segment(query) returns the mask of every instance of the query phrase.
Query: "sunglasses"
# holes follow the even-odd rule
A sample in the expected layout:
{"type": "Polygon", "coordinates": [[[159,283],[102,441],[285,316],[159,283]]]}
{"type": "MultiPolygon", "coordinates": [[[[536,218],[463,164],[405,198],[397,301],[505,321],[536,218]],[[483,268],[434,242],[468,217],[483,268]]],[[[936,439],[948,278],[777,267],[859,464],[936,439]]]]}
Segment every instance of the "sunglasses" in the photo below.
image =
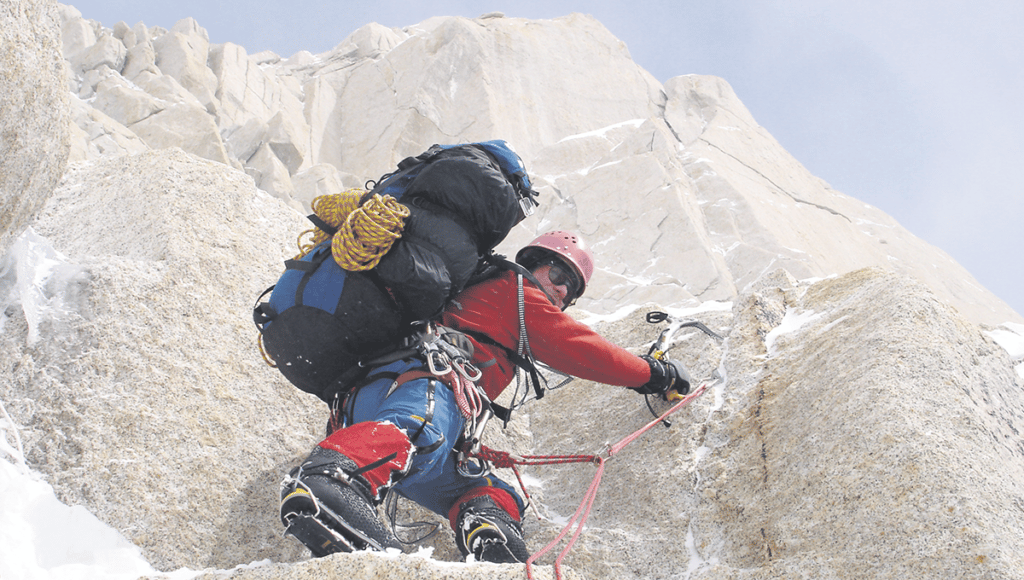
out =
{"type": "Polygon", "coordinates": [[[578,297],[582,284],[575,272],[571,270],[569,266],[558,260],[553,259],[545,262],[550,268],[548,274],[548,278],[553,285],[558,286],[565,286],[567,289],[567,299],[571,304],[578,297]]]}

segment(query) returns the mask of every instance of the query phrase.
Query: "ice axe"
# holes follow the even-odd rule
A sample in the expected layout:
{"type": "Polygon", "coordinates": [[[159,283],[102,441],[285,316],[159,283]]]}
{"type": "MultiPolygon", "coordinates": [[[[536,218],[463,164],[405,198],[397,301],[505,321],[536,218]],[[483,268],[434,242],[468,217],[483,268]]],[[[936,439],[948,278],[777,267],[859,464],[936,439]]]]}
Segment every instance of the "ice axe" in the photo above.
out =
{"type": "MultiPolygon", "coordinates": [[[[669,326],[662,331],[647,353],[651,357],[663,362],[669,361],[668,351],[677,346],[671,340],[680,329],[690,327],[699,329],[709,336],[720,342],[724,340],[722,336],[716,333],[699,321],[687,320],[681,320],[674,318],[667,313],[659,311],[651,311],[646,314],[646,322],[654,324],[669,321],[669,326]]],[[[675,390],[670,390],[664,394],[665,400],[672,402],[681,400],[686,396],[675,390]]],[[[649,409],[654,416],[658,416],[650,402],[649,396],[645,395],[645,400],[649,409]]],[[[670,427],[671,423],[667,419],[662,421],[666,427],[670,427]]]]}

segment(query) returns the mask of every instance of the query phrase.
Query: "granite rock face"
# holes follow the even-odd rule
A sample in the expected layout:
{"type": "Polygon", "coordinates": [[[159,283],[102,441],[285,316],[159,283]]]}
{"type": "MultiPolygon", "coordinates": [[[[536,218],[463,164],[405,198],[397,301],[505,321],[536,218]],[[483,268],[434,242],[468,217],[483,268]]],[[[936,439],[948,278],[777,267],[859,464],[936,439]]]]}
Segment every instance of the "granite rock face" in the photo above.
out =
{"type": "MultiPolygon", "coordinates": [[[[83,505],[137,545],[158,570],[212,568],[237,580],[318,578],[343,574],[403,578],[522,578],[522,566],[462,565],[447,529],[422,544],[434,553],[338,555],[314,561],[280,530],[277,482],[321,438],[324,404],[289,385],[258,354],[250,309],[258,294],[275,281],[307,222],[299,212],[318,194],[358,185],[434,143],[506,138],[519,149],[544,200],[541,211],[516,228],[502,248],[507,254],[542,230],[579,229],[595,249],[599,269],[575,313],[618,344],[642,354],[662,327],[642,322],[651,305],[708,325],[725,340],[686,330],[671,353],[709,386],[704,396],[609,459],[585,533],[565,561],[569,578],[1011,578],[1024,576],[1022,528],[1024,398],[1024,328],[1019,315],[979,286],[961,267],[880,212],[834,190],[810,174],[759,126],[722,78],[684,75],[661,85],[631,61],[625,47],[592,18],[578,15],[542,22],[499,17],[433,19],[403,30],[366,25],[325,55],[250,55],[232,44],[212,45],[197,22],[186,18],[170,30],[87,21],[73,8],[22,2],[3,15],[60,16],[64,63],[54,57],[53,75],[71,89],[69,119],[62,89],[49,95],[72,138],[71,163],[49,201],[36,200],[35,221],[0,261],[0,400],[20,428],[28,461],[69,504],[83,505]],[[264,559],[274,564],[231,569],[264,559]]],[[[597,454],[653,419],[641,397],[622,389],[575,381],[528,405],[504,430],[491,427],[488,445],[518,454],[597,454]]],[[[577,508],[596,468],[590,464],[529,467],[524,478],[536,509],[525,520],[531,552],[546,546],[577,508]]],[[[400,521],[440,520],[403,502],[400,521]]],[[[47,160],[65,164],[52,144],[35,143],[47,160]]],[[[42,193],[47,177],[20,177],[42,193]]]]}
{"type": "MultiPolygon", "coordinates": [[[[1016,434],[1024,425],[1023,379],[1014,373],[1011,355],[918,282],[875,268],[814,282],[798,282],[784,269],[760,278],[731,304],[711,302],[674,315],[701,321],[725,338],[721,343],[693,330],[680,335],[672,355],[710,385],[707,393],[675,416],[670,430],[659,426],[611,458],[582,540],[564,561],[569,572],[584,577],[645,578],[684,573],[710,578],[844,577],[851,569],[856,577],[1016,577],[1024,571],[1018,531],[1024,518],[1018,503],[1024,487],[1024,451],[1016,434]]],[[[305,553],[281,534],[276,512],[278,479],[318,441],[325,408],[287,384],[258,358],[248,317],[250,299],[277,276],[274,261],[285,259],[304,219],[281,202],[259,192],[242,172],[171,149],[73,166],[37,221],[35,243],[52,242],[50,300],[32,317],[12,310],[0,339],[0,396],[22,430],[29,459],[68,503],[84,505],[136,543],[155,566],[168,571],[184,566],[226,568],[264,558],[280,564],[231,572],[236,578],[308,578],[362,566],[388,576],[493,577],[495,568],[443,564],[458,559],[447,530],[429,544],[435,556],[342,556],[294,565],[305,553]],[[103,215],[69,229],[72,216],[103,215]]],[[[622,389],[576,381],[525,407],[506,431],[491,429],[488,445],[519,454],[595,454],[652,420],[640,397],[622,389]]],[[[553,539],[579,503],[595,468],[589,464],[530,467],[524,473],[539,516],[525,519],[531,551],[553,539]]],[[[597,329],[615,342],[642,353],[661,327],[645,324],[639,311],[597,329]]],[[[400,521],[439,520],[405,505],[400,521]]],[[[503,567],[499,573],[521,578],[522,567],[503,567]]]]}
{"type": "Polygon", "coordinates": [[[917,278],[977,323],[1024,322],[1019,315],[986,290],[946,254],[918,239],[881,211],[833,190],[796,161],[757,123],[722,78],[683,75],[661,84],[631,60],[627,48],[594,19],[578,14],[550,20],[531,21],[492,14],[475,19],[438,17],[404,29],[365,25],[325,54],[300,53],[285,59],[272,53],[250,54],[233,43],[210,44],[206,31],[190,17],[168,30],[118,23],[111,30],[64,6],[62,20],[72,92],[88,103],[75,103],[75,160],[137,152],[140,144],[157,149],[173,147],[246,171],[259,188],[306,212],[314,196],[340,187],[338,175],[355,186],[380,177],[407,156],[418,154],[431,145],[502,138],[512,142],[526,162],[545,201],[539,216],[516,230],[502,250],[509,253],[541,231],[556,228],[580,231],[603,256],[582,307],[608,313],[624,303],[654,302],[679,306],[733,298],[765,272],[784,267],[798,278],[819,277],[875,266],[917,278]]]}
{"type": "Polygon", "coordinates": [[[36,211],[43,205],[62,175],[69,153],[69,110],[65,64],[61,54],[61,34],[57,3],[45,0],[10,0],[0,5],[0,132],[0,255],[5,254],[13,242],[30,223],[36,211]]]}
{"type": "MultiPolygon", "coordinates": [[[[1014,373],[1008,353],[920,284],[878,269],[866,269],[813,284],[797,283],[784,270],[762,279],[728,311],[693,314],[727,338],[722,345],[695,331],[672,353],[701,377],[721,376],[704,395],[675,418],[673,428],[653,430],[609,461],[583,542],[565,562],[588,577],[643,578],[689,574],[702,578],[1014,578],[1024,573],[1019,531],[1024,515],[1019,499],[1024,488],[1024,448],[1017,434],[1024,424],[1024,381],[1014,373]]],[[[549,453],[573,453],[624,437],[651,418],[638,396],[593,384],[580,384],[554,393],[531,409],[534,446],[549,453]]],[[[542,510],[553,518],[572,514],[586,485],[589,470],[538,468],[530,473],[543,491],[542,510]]],[[[601,330],[621,343],[642,346],[655,332],[637,315],[601,330]]],[[[538,525],[537,535],[551,534],[552,525],[538,525]]]]}
{"type": "MultiPolygon", "coordinates": [[[[196,580],[316,580],[341,577],[358,578],[385,578],[393,580],[524,580],[528,578],[523,566],[513,565],[452,563],[434,560],[427,553],[398,558],[395,554],[380,555],[366,552],[338,555],[288,565],[278,564],[228,571],[220,571],[199,575],[196,580]]],[[[550,566],[533,566],[532,578],[539,580],[554,580],[556,575],[550,566]]],[[[581,580],[587,578],[570,569],[563,569],[561,577],[565,580],[581,580]]]]}
{"type": "Polygon", "coordinates": [[[4,324],[0,361],[0,398],[21,426],[28,462],[47,477],[65,503],[85,506],[140,547],[158,569],[225,567],[266,558],[288,561],[302,555],[297,544],[281,541],[278,515],[269,507],[279,501],[277,485],[288,466],[302,458],[316,442],[323,425],[321,404],[289,385],[259,358],[250,309],[257,295],[276,278],[282,262],[294,250],[281,241],[294,238],[305,218],[253,187],[252,180],[240,171],[172,149],[73,165],[32,228],[38,235],[14,257],[28,261],[48,239],[55,249],[41,266],[53,271],[40,299],[30,304],[24,295],[21,309],[4,324]]]}

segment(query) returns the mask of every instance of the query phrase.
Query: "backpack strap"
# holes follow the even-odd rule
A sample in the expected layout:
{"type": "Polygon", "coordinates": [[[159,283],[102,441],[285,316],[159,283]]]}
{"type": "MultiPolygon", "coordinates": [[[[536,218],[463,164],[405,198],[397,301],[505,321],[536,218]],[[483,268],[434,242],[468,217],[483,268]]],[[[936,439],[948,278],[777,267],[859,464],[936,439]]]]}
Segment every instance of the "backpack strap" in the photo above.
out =
{"type": "MultiPolygon", "coordinates": [[[[295,305],[302,305],[302,295],[310,277],[320,264],[332,254],[328,251],[312,256],[310,260],[289,259],[284,262],[286,269],[297,270],[304,272],[304,276],[298,286],[295,298],[295,305]]],[[[262,302],[263,298],[275,290],[276,285],[272,285],[263,292],[257,299],[253,309],[253,320],[262,335],[265,325],[277,317],[278,313],[271,307],[269,302],[262,302]]]]}
{"type": "Polygon", "coordinates": [[[314,213],[307,216],[307,219],[315,225],[319,229],[333,237],[337,233],[338,229],[327,222],[314,213]]]}
{"type": "MultiPolygon", "coordinates": [[[[541,385],[542,380],[533,359],[525,357],[493,340],[488,336],[478,332],[463,330],[464,333],[471,336],[480,343],[484,343],[502,350],[513,364],[529,373],[530,377],[537,399],[542,399],[546,391],[541,385]]],[[[513,409],[492,402],[491,407],[495,417],[499,418],[506,427],[511,418],[513,409]]]]}
{"type": "Polygon", "coordinates": [[[505,256],[489,252],[481,258],[477,271],[466,285],[467,287],[477,284],[495,276],[506,270],[511,271],[519,275],[528,280],[547,297],[552,304],[557,304],[557,301],[549,294],[544,289],[540,282],[531,271],[519,264],[506,258],[505,256]]]}
{"type": "MultiPolygon", "coordinates": [[[[519,290],[520,344],[523,352],[518,352],[508,348],[482,333],[471,331],[462,331],[472,336],[480,342],[502,349],[513,364],[529,373],[531,382],[535,393],[538,400],[544,397],[545,389],[541,386],[542,380],[528,346],[525,325],[524,298],[522,292],[522,279],[527,279],[543,292],[552,303],[556,302],[545,290],[534,274],[521,265],[502,256],[491,252],[481,258],[481,265],[476,273],[467,286],[478,283],[495,276],[506,269],[517,274],[519,290]]],[[[502,407],[498,406],[503,412],[496,411],[496,415],[507,424],[511,411],[502,407]]]]}
{"type": "Polygon", "coordinates": [[[371,197],[375,193],[382,195],[391,195],[400,201],[409,183],[421,169],[420,165],[434,160],[443,150],[438,145],[434,145],[425,152],[413,157],[408,157],[399,162],[396,171],[382,175],[377,181],[370,180],[365,185],[369,191],[363,197],[362,201],[371,197]],[[392,191],[399,195],[392,195],[392,191]]]}
{"type": "MultiPolygon", "coordinates": [[[[519,268],[523,271],[517,274],[517,288],[518,308],[520,333],[517,354],[525,358],[529,363],[531,368],[529,369],[537,399],[541,399],[544,395],[544,391],[538,379],[539,377],[529,344],[525,320],[524,273],[525,269],[519,268]]],[[[530,273],[530,277],[536,280],[530,273]]]]}
{"type": "Polygon", "coordinates": [[[510,362],[528,372],[534,377],[535,388],[538,392],[538,399],[543,398],[544,390],[536,384],[538,378],[536,365],[532,357],[528,358],[499,343],[488,336],[480,332],[467,330],[459,330],[462,332],[473,337],[478,342],[499,348],[505,353],[510,362]]]}
{"type": "Polygon", "coordinates": [[[272,285],[265,290],[257,299],[253,309],[253,320],[257,328],[262,335],[265,324],[271,321],[277,316],[277,312],[272,308],[268,302],[262,302],[263,298],[269,294],[275,289],[276,285],[272,285]]]}

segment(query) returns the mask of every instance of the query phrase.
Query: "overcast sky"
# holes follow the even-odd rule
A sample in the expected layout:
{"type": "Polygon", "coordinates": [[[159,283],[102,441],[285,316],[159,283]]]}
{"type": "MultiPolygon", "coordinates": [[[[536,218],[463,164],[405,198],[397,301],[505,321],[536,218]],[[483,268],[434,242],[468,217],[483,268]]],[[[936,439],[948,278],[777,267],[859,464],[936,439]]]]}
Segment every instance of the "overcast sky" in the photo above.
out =
{"type": "Polygon", "coordinates": [[[211,43],[234,42],[251,54],[268,49],[286,57],[299,51],[325,52],[367,22],[401,28],[438,15],[476,16],[498,10],[511,17],[552,18],[576,11],[593,15],[627,45],[634,60],[661,81],[683,74],[710,74],[726,79],[760,124],[812,172],[838,190],[882,209],[918,236],[948,252],[990,290],[1024,315],[1024,87],[1024,2],[928,0],[788,0],[784,2],[724,0],[603,1],[523,0],[501,2],[488,0],[397,1],[381,0],[294,0],[290,2],[254,0],[81,0],[72,3],[87,17],[110,27],[118,21],[170,28],[178,19],[191,16],[209,32],[211,43]]]}

